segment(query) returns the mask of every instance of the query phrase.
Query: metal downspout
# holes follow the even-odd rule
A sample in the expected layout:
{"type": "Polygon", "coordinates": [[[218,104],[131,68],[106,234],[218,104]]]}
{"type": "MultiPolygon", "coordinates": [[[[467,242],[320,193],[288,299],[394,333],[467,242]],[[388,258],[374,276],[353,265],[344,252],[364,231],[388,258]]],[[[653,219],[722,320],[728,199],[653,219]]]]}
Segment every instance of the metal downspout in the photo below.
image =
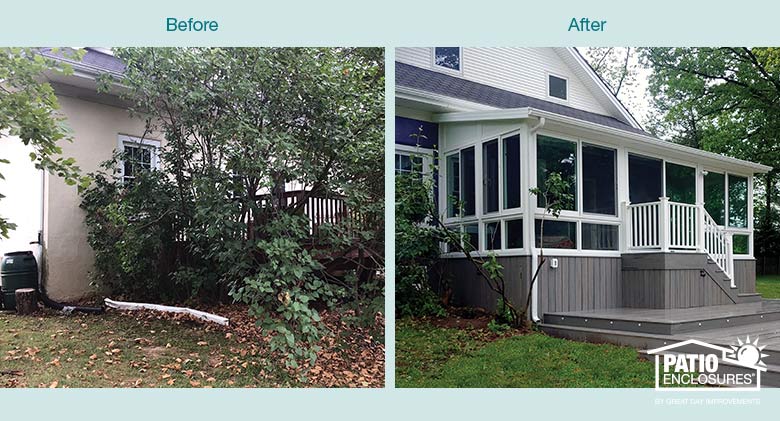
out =
{"type": "MultiPolygon", "coordinates": [[[[537,279],[532,288],[531,311],[531,318],[534,323],[539,323],[541,320],[538,313],[539,290],[538,287],[539,280],[537,279]]],[[[538,257],[535,246],[532,241],[530,249],[531,253],[531,269],[530,273],[532,278],[538,264],[538,257]]],[[[546,120],[544,117],[540,117],[538,123],[529,130],[529,138],[535,134],[540,128],[544,127],[546,120]]]]}

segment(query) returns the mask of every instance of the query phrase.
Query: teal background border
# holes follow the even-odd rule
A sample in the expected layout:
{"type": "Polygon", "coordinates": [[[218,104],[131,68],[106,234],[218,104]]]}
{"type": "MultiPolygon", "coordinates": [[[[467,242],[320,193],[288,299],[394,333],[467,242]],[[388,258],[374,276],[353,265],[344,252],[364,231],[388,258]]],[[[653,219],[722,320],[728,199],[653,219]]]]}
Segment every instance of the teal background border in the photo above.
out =
{"type": "MultiPolygon", "coordinates": [[[[394,239],[393,169],[394,46],[440,45],[587,46],[633,45],[641,46],[780,45],[779,7],[776,2],[751,0],[737,2],[661,0],[638,2],[606,0],[511,1],[393,0],[269,1],[135,0],[124,3],[92,0],[47,1],[6,1],[0,13],[0,46],[130,46],[387,46],[386,130],[387,239],[394,239]],[[172,33],[164,31],[166,17],[219,20],[220,30],[215,33],[172,33]],[[566,32],[571,17],[585,17],[608,21],[605,32],[566,32]]],[[[279,419],[420,419],[477,420],[504,417],[511,419],[578,419],[596,415],[601,419],[661,420],[685,417],[708,419],[775,419],[780,412],[780,389],[755,392],[658,392],[651,390],[611,389],[394,390],[394,242],[387,241],[387,364],[386,389],[373,390],[148,390],[27,390],[0,389],[0,419],[48,419],[98,418],[107,420],[264,418],[279,419]],[[711,398],[759,400],[751,403],[706,403],[711,398]],[[676,404],[669,399],[703,399],[703,403],[676,404]]]]}

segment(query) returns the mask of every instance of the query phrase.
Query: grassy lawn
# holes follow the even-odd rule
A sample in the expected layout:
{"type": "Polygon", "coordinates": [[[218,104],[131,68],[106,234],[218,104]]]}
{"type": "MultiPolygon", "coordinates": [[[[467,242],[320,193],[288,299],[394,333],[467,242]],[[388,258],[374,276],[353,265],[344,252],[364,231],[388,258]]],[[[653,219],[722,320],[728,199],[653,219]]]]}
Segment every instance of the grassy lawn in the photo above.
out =
{"type": "MultiPolygon", "coordinates": [[[[121,313],[110,311],[103,315],[63,314],[48,312],[34,316],[18,316],[12,312],[0,313],[0,387],[237,387],[320,386],[367,386],[359,371],[354,374],[348,367],[355,367],[365,373],[383,370],[383,360],[380,367],[370,359],[355,361],[347,352],[324,348],[322,357],[310,373],[312,377],[323,379],[328,376],[346,380],[340,384],[332,381],[310,379],[304,382],[297,376],[279,368],[279,362],[273,360],[262,341],[244,334],[254,323],[237,320],[236,325],[229,328],[182,319],[160,317],[149,313],[121,313]]],[[[356,349],[361,354],[372,355],[364,349],[356,349]]],[[[345,344],[334,343],[336,349],[345,344]]]]}
{"type": "Polygon", "coordinates": [[[756,280],[756,288],[757,292],[762,294],[763,298],[776,299],[780,299],[780,275],[765,275],[761,276],[758,276],[756,280]]]}
{"type": "Polygon", "coordinates": [[[636,350],[624,347],[583,343],[554,338],[538,333],[491,340],[484,330],[470,329],[442,328],[425,321],[399,320],[396,329],[396,383],[400,387],[654,387],[654,369],[652,363],[639,359],[636,350]]]}

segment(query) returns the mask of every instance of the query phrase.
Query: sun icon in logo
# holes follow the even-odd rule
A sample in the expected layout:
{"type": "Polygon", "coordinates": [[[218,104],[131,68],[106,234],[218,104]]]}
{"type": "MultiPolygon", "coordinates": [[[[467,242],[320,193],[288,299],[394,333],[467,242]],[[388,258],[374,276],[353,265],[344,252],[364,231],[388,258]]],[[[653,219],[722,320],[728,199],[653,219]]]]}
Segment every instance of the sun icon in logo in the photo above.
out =
{"type": "Polygon", "coordinates": [[[757,339],[751,343],[749,335],[744,342],[739,338],[737,337],[738,345],[731,345],[732,351],[733,349],[732,357],[735,357],[738,362],[746,366],[759,367],[766,367],[766,365],[761,359],[769,355],[761,353],[766,346],[760,346],[757,339]]]}

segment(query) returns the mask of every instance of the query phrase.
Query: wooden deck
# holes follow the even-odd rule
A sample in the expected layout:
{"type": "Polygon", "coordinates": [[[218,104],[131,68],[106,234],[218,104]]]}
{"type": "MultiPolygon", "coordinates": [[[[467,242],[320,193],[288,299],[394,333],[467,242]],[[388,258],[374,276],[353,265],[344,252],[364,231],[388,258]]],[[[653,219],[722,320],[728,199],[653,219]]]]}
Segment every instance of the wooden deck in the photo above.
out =
{"type": "Polygon", "coordinates": [[[764,300],[760,302],[734,305],[662,310],[625,308],[545,314],[542,330],[551,335],[579,341],[599,343],[610,343],[637,348],[640,352],[689,339],[697,339],[716,345],[727,347],[737,344],[738,339],[744,340],[749,336],[752,342],[758,338],[760,346],[766,346],[763,352],[769,355],[764,361],[768,366],[768,371],[761,379],[765,386],[780,387],[780,300],[764,300]]]}

